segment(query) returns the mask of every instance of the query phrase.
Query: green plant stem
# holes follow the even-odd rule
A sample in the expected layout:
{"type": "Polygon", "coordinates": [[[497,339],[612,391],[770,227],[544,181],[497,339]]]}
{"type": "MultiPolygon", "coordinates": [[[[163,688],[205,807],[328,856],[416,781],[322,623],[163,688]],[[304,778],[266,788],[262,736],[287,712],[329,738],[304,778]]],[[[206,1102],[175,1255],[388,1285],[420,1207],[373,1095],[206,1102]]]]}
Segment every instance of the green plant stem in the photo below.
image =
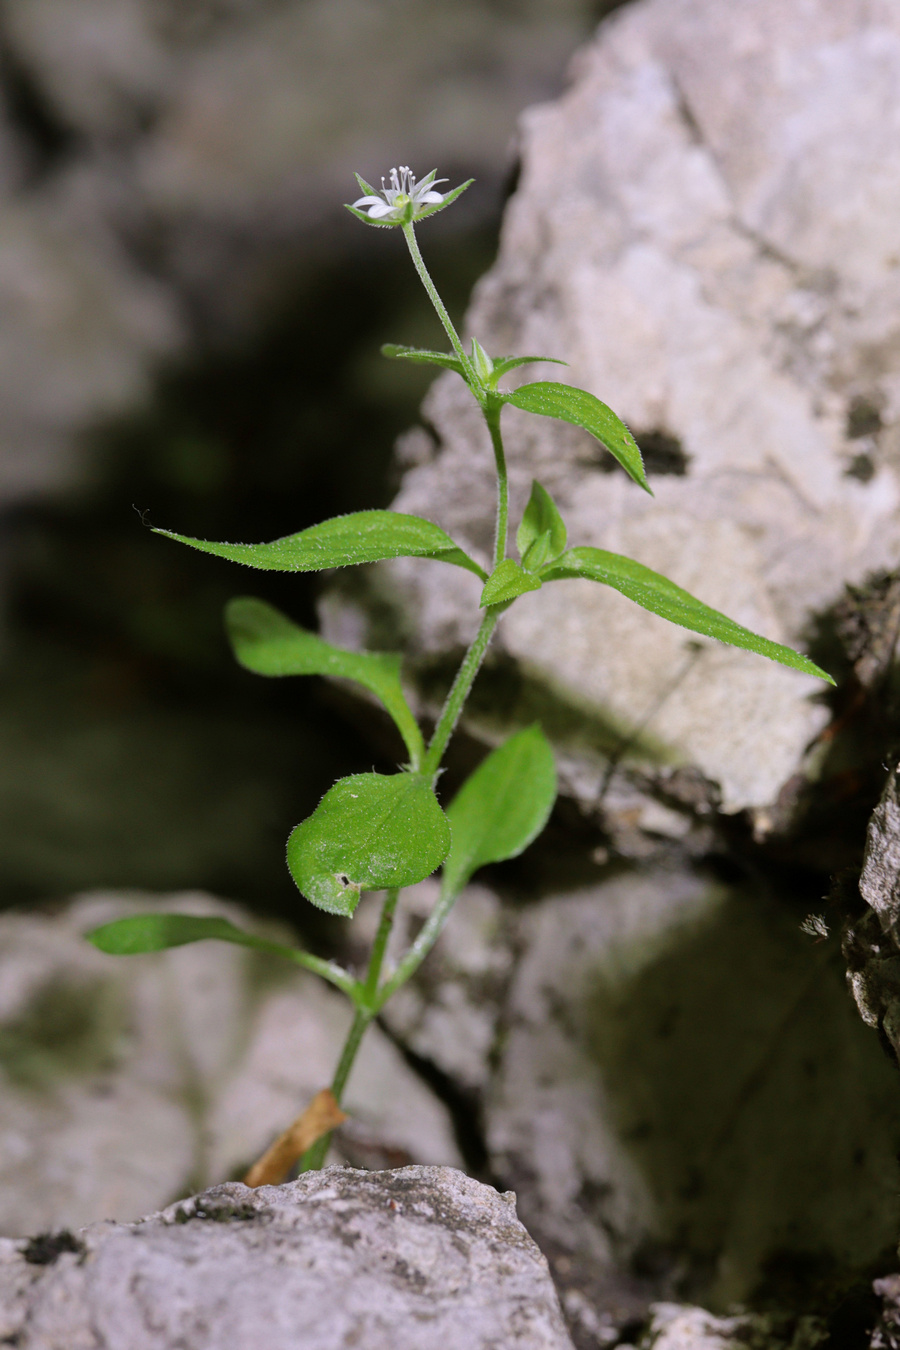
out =
{"type": "Polygon", "coordinates": [[[499,605],[487,607],[477,633],[460,666],[445,702],[423,762],[423,773],[432,775],[437,773],[446,748],[483,660],[492,635],[504,607],[499,605]]]}
{"type": "Polygon", "coordinates": [[[383,905],[379,926],[373,946],[363,991],[363,1004],[370,1009],[374,1008],[382,966],[393,924],[399,893],[398,887],[387,891],[383,905]]]}
{"type": "Polygon", "coordinates": [[[442,932],[459,893],[458,889],[442,892],[438,901],[413,943],[400,961],[395,971],[382,987],[377,997],[376,1012],[380,1010],[392,995],[413,975],[432,948],[442,932]]]}
{"type": "MultiPolygon", "coordinates": [[[[331,1092],[339,1105],[365,1031],[380,1005],[377,1000],[378,985],[397,906],[399,889],[393,888],[386,893],[379,924],[364,982],[357,985],[357,1000],[354,1018],[346,1038],[331,1084],[331,1092]]],[[[301,1161],[300,1171],[319,1170],[323,1165],[331,1139],[330,1131],[307,1150],[301,1161]]]]}
{"type": "Polygon", "coordinates": [[[500,427],[500,417],[502,409],[502,402],[491,399],[483,410],[490,434],[494,452],[498,487],[498,491],[494,547],[494,569],[506,558],[508,526],[508,479],[505,456],[500,427]]]}
{"type": "Polygon", "coordinates": [[[466,379],[476,397],[482,402],[482,387],[446,309],[428,272],[418,246],[411,220],[402,226],[403,232],[413,263],[429,297],[466,374],[466,379]]]}

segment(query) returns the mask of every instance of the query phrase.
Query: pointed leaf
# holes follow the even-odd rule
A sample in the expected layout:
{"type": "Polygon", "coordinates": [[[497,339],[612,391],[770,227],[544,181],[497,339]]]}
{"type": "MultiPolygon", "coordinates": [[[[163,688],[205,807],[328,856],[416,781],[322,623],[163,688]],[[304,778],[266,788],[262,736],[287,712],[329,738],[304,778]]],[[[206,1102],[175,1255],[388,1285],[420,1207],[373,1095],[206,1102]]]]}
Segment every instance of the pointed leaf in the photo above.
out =
{"type": "Polygon", "coordinates": [[[381,348],[381,354],[390,359],[402,359],[416,363],[436,365],[453,370],[462,375],[463,371],[461,362],[451,354],[393,344],[384,344],[381,348]]]}
{"type": "Polygon", "coordinates": [[[645,473],[639,448],[629,430],[610,408],[590,393],[567,385],[551,382],[525,384],[504,397],[506,401],[526,411],[567,421],[585,429],[598,439],[614,456],[634,481],[652,495],[645,473]]]}
{"type": "Polygon", "coordinates": [[[217,543],[183,536],[169,530],[155,529],[157,533],[207,553],[259,569],[292,572],[305,572],[365,563],[404,556],[433,558],[463,567],[485,580],[486,573],[474,560],[468,557],[440,527],[420,517],[382,510],[372,510],[336,517],[297,533],[268,543],[254,544],[217,543]]]}
{"type": "Polygon", "coordinates": [[[391,776],[368,773],[342,779],[325,795],[314,813],[291,832],[287,848],[287,862],[295,883],[308,900],[324,910],[348,917],[354,912],[361,891],[411,885],[432,873],[448,854],[451,840],[449,824],[435,797],[428,778],[407,772],[391,776]]]}
{"type": "Polygon", "coordinates": [[[528,356],[518,357],[510,356],[503,358],[498,358],[494,361],[493,374],[493,380],[495,388],[497,380],[510,370],[526,364],[539,363],[550,363],[568,366],[567,362],[554,358],[543,356],[528,356]]]}
{"type": "Polygon", "coordinates": [[[484,607],[509,602],[525,592],[540,589],[542,583],[538,577],[525,572],[514,560],[507,558],[498,565],[485,584],[479,607],[484,607]]]}
{"type": "Polygon", "coordinates": [[[580,547],[566,552],[554,566],[543,574],[544,581],[572,578],[586,578],[611,586],[642,607],[689,630],[756,653],[799,671],[819,677],[834,685],[834,680],[808,658],[787,647],[755,634],[702,602],[666,578],[632,559],[596,548],[580,547]]]}
{"type": "Polygon", "coordinates": [[[443,869],[443,887],[446,893],[457,893],[480,866],[518,856],[543,830],[556,798],[557,784],[553,753],[539,725],[535,724],[514,735],[488,756],[467,780],[447,809],[452,831],[452,848],[443,869]]]}
{"type": "Polygon", "coordinates": [[[566,527],[553,499],[537,481],[533,479],[531,495],[516,536],[516,542],[524,566],[529,570],[535,570],[547,561],[556,559],[566,549],[567,537],[566,527]],[[546,549],[541,557],[530,551],[544,533],[550,534],[546,549]]]}
{"type": "Polygon", "coordinates": [[[456,200],[476,180],[470,179],[445,195],[443,201],[427,207],[417,212],[415,219],[416,223],[432,215],[444,210],[456,200]]]}
{"type": "Polygon", "coordinates": [[[547,562],[553,559],[552,542],[552,536],[550,530],[546,530],[531,542],[522,557],[522,566],[525,571],[533,574],[539,573],[547,562]]]}
{"type": "Polygon", "coordinates": [[[363,685],[377,697],[394,720],[403,738],[414,765],[418,765],[425,750],[421,733],[404,695],[400,680],[400,657],[394,654],[347,651],[332,645],[316,635],[301,628],[272,606],[256,598],[241,597],[231,600],[225,610],[226,628],[236,659],[247,669],[264,676],[319,675],[349,679],[363,685]]]}

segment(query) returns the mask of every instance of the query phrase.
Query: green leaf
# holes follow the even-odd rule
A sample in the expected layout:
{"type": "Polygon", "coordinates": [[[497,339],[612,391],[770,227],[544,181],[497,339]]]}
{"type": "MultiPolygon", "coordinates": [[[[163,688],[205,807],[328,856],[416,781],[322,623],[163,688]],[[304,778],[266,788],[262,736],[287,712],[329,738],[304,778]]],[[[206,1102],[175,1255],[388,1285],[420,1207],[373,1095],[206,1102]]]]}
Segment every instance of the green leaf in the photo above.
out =
{"type": "Polygon", "coordinates": [[[415,218],[415,223],[444,210],[456,201],[457,199],[476,180],[470,179],[445,195],[441,203],[428,206],[417,212],[415,218]]]}
{"type": "Polygon", "coordinates": [[[492,377],[492,382],[495,388],[497,382],[504,374],[513,369],[527,364],[538,363],[551,363],[566,366],[567,362],[554,358],[543,356],[528,356],[518,357],[511,356],[503,358],[498,358],[494,361],[492,377]]]}
{"type": "Polygon", "coordinates": [[[516,541],[524,569],[536,572],[545,562],[555,560],[566,549],[567,537],[566,527],[553,499],[537,481],[533,479],[531,495],[516,536],[516,541]],[[538,549],[539,543],[544,535],[549,536],[538,549]]]}
{"type": "Polygon", "coordinates": [[[480,866],[518,856],[543,830],[556,798],[557,784],[553,753],[539,725],[535,724],[514,735],[486,758],[466,781],[446,810],[452,829],[452,847],[443,869],[443,887],[446,894],[457,893],[480,866]]]}
{"type": "Polygon", "coordinates": [[[642,607],[689,630],[756,653],[799,671],[819,677],[834,685],[833,678],[806,657],[787,647],[755,634],[702,602],[666,578],[632,559],[596,548],[580,547],[569,550],[543,577],[545,581],[573,578],[586,578],[611,586],[642,607]]]}
{"type": "Polygon", "coordinates": [[[494,366],[493,360],[473,335],[471,343],[471,353],[472,365],[478,377],[483,384],[493,387],[492,377],[494,366]]]}
{"type": "Polygon", "coordinates": [[[292,572],[305,572],[373,562],[402,556],[431,558],[461,566],[485,580],[487,574],[474,560],[468,557],[440,527],[420,517],[382,510],[371,510],[335,517],[296,534],[262,544],[236,544],[212,542],[187,537],[160,528],[153,531],[207,553],[259,569],[292,572]]]}
{"type": "Polygon", "coordinates": [[[101,951],[116,955],[130,955],[155,952],[207,939],[222,940],[282,957],[314,972],[355,998],[356,983],[353,977],[336,964],[300,950],[257,937],[238,928],[227,920],[217,916],[196,916],[166,913],[151,913],[116,920],[101,926],[84,936],[101,951]]]}
{"type": "Polygon", "coordinates": [[[509,602],[525,592],[539,590],[542,584],[540,578],[525,572],[514,560],[507,558],[500,563],[488,579],[483,589],[479,607],[484,607],[509,602]]]}
{"type": "Polygon", "coordinates": [[[349,917],[355,910],[361,891],[406,886],[422,880],[437,868],[450,851],[450,827],[427,778],[410,772],[387,776],[368,772],[340,780],[324,797],[314,813],[291,832],[287,848],[287,863],[297,887],[312,903],[329,912],[349,917]]]}
{"type": "Polygon", "coordinates": [[[348,651],[334,646],[295,624],[271,605],[252,597],[238,597],[229,602],[225,610],[226,628],[236,659],[247,669],[264,676],[319,675],[350,679],[366,687],[378,698],[395,722],[403,738],[414,766],[418,765],[424,753],[422,735],[403,693],[400,678],[401,658],[395,654],[348,651]]]}
{"type": "Polygon", "coordinates": [[[610,408],[590,393],[567,385],[551,382],[539,382],[524,385],[504,396],[505,401],[526,411],[567,421],[585,429],[596,438],[609,450],[635,482],[652,495],[645,473],[640,451],[629,430],[610,408]]]}
{"type": "Polygon", "coordinates": [[[458,358],[450,354],[394,344],[384,344],[381,348],[381,354],[390,359],[400,359],[422,364],[431,364],[453,370],[461,375],[464,374],[462,365],[458,358]]]}
{"type": "Polygon", "coordinates": [[[246,933],[222,917],[196,916],[168,913],[151,913],[116,920],[103,925],[86,934],[87,940],[103,952],[118,955],[130,955],[155,952],[207,939],[217,939],[294,958],[297,954],[293,950],[246,933]]]}

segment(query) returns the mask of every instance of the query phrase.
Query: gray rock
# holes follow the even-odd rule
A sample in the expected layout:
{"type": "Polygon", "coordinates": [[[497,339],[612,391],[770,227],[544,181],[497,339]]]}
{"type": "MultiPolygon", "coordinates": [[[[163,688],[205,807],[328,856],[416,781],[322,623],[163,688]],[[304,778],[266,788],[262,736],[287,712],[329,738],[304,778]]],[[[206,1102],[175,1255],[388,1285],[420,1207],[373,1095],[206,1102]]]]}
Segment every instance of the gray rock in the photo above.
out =
{"type": "MultiPolygon", "coordinates": [[[[512,409],[506,412],[514,520],[536,475],[561,502],[572,543],[596,545],[637,557],[753,629],[802,648],[814,616],[872,568],[894,565],[900,546],[900,383],[895,370],[900,278],[894,228],[900,206],[900,147],[892,132],[900,107],[900,12],[886,0],[812,0],[800,7],[767,0],[747,7],[710,0],[642,0],[609,18],[575,64],[575,84],[558,102],[529,111],[522,120],[522,177],[506,214],[499,260],[478,287],[466,324],[492,352],[535,352],[568,360],[563,378],[607,400],[645,442],[656,499],[641,493],[584,432],[512,409]]],[[[692,766],[720,787],[725,811],[749,808],[765,834],[779,790],[796,772],[816,772],[806,750],[827,718],[814,681],[757,657],[695,637],[640,610],[612,590],[584,581],[546,587],[519,600],[500,625],[497,648],[515,659],[546,722],[581,721],[581,730],[557,735],[568,790],[621,816],[643,809],[632,787],[607,784],[609,758],[653,775],[674,764],[692,766]]],[[[437,454],[407,471],[396,508],[431,516],[484,557],[492,523],[492,456],[475,407],[459,379],[448,374],[434,385],[424,411],[440,437],[437,454]]],[[[416,610],[419,653],[427,666],[468,640],[477,622],[478,580],[407,561],[392,564],[393,585],[416,610]]],[[[491,736],[516,710],[499,705],[472,723],[491,736]]],[[[558,379],[559,367],[535,366],[521,379],[558,379]]]]}
{"type": "Polygon", "coordinates": [[[332,1167],[287,1185],[251,1191],[238,1184],[222,1185],[131,1226],[96,1225],[83,1231],[43,1267],[28,1263],[49,1255],[48,1244],[3,1242],[0,1251],[0,1335],[27,1350],[92,1350],[113,1344],[121,1350],[269,1350],[340,1350],[351,1345],[383,1350],[572,1350],[546,1263],[516,1216],[514,1195],[503,1195],[449,1168],[411,1167],[374,1173],[332,1167]]]}
{"type": "Polygon", "coordinates": [[[900,912],[900,791],[897,784],[900,765],[892,764],[879,803],[869,821],[863,867],[858,890],[869,908],[861,915],[854,914],[845,924],[842,945],[847,964],[848,985],[865,1024],[881,1031],[896,1057],[900,1060],[900,912]]]}
{"type": "MultiPolygon", "coordinates": [[[[343,998],[311,976],[226,943],[206,942],[144,957],[118,958],[103,955],[82,939],[86,931],[113,918],[157,908],[199,914],[221,914],[246,929],[260,924],[239,907],[196,894],[160,897],[84,896],[55,916],[3,914],[0,927],[0,1232],[12,1234],[111,1219],[130,1220],[202,1185],[239,1176],[330,1079],[351,1016],[343,998]]],[[[377,1027],[369,1031],[345,1097],[351,1120],[340,1134],[335,1159],[398,1157],[416,1162],[457,1165],[460,1160],[446,1110],[377,1027]]]]}
{"type": "Polygon", "coordinates": [[[581,891],[546,899],[524,914],[515,944],[523,951],[502,1013],[499,1064],[485,1099],[487,1141],[494,1175],[517,1191],[521,1216],[546,1252],[563,1255],[562,1272],[601,1310],[619,1297],[607,1288],[612,1270],[653,1269],[645,1288],[664,1298],[684,1289],[719,1308],[746,1300],[777,1253],[815,1253],[841,1271],[861,1272],[895,1237],[900,1218],[896,1073],[858,1020],[846,996],[832,944],[816,946],[798,930],[797,920],[757,886],[727,887],[690,872],[650,871],[622,875],[581,891]]]}
{"type": "Polygon", "coordinates": [[[715,1316],[703,1308],[672,1304],[659,1304],[654,1307],[650,1326],[642,1344],[646,1350],[726,1350],[747,1347],[751,1350],[811,1350],[828,1340],[828,1331],[820,1319],[812,1316],[787,1317],[770,1314],[741,1314],[727,1317],[715,1316]]]}

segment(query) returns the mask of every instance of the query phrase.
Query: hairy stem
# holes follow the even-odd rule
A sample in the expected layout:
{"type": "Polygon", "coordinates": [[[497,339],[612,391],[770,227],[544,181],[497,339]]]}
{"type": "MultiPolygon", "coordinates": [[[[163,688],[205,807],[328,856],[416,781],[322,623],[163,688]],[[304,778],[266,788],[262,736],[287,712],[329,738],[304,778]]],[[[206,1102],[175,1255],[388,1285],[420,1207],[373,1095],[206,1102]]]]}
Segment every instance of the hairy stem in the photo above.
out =
{"type": "Polygon", "coordinates": [[[458,891],[449,890],[442,892],[438,901],[415,940],[399,963],[395,971],[382,987],[377,998],[376,1011],[379,1011],[392,995],[413,975],[432,948],[440,935],[458,896],[458,891]]]}
{"type": "Polygon", "coordinates": [[[494,546],[494,568],[506,557],[508,525],[508,479],[505,456],[500,427],[501,403],[491,401],[484,410],[484,414],[490,434],[494,452],[497,477],[498,491],[494,546]]]}
{"type": "Polygon", "coordinates": [[[486,609],[477,633],[460,666],[445,702],[426,754],[423,764],[423,774],[435,774],[439,768],[442,758],[482,662],[492,635],[503,609],[499,604],[486,609]]]}
{"type": "Polygon", "coordinates": [[[467,381],[476,397],[480,395],[481,385],[446,309],[428,272],[418,246],[411,220],[402,226],[404,236],[414,265],[455,352],[459,359],[465,372],[467,381]]]}
{"type": "MultiPolygon", "coordinates": [[[[331,1091],[339,1105],[364,1034],[375,1013],[379,981],[399,895],[399,888],[392,888],[385,896],[381,916],[366,975],[359,994],[354,1018],[347,1035],[331,1085],[331,1091]]],[[[302,1157],[300,1171],[318,1170],[322,1167],[329,1147],[331,1136],[330,1132],[314,1143],[302,1157]]]]}

